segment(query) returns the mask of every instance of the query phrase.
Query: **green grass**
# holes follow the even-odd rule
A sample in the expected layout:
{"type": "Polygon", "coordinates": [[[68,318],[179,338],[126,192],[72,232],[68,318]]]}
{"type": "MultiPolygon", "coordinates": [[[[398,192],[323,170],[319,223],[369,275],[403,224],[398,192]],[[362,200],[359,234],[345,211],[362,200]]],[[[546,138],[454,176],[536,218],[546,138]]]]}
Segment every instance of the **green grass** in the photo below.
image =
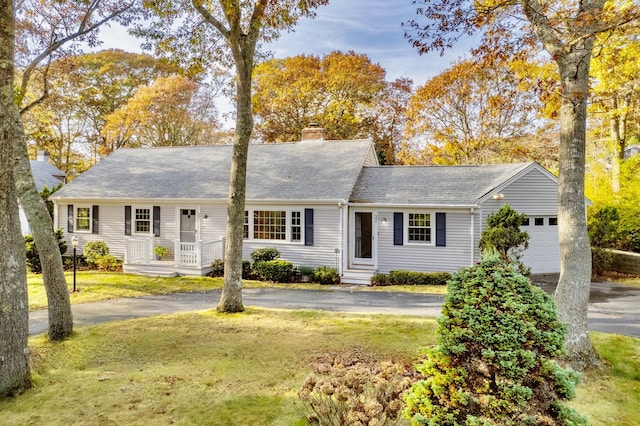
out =
{"type": "MultiPolygon", "coordinates": [[[[150,277],[120,273],[112,273],[88,271],[79,271],[76,276],[76,287],[78,291],[70,294],[72,304],[93,302],[102,300],[126,297],[132,297],[183,292],[193,292],[204,291],[223,288],[223,278],[199,277],[188,277],[188,276],[169,278],[150,277]]],[[[46,295],[41,275],[35,274],[29,274],[27,279],[29,296],[29,311],[46,309],[47,305],[46,295]]],[[[375,287],[360,286],[356,290],[363,291],[399,291],[444,294],[447,286],[409,286],[375,287]]],[[[281,284],[247,280],[243,280],[243,286],[247,288],[262,288],[267,287],[324,290],[328,290],[334,286],[304,283],[281,284]]],[[[73,289],[73,275],[70,271],[65,274],[69,289],[73,289]]]]}
{"type": "MultiPolygon", "coordinates": [[[[428,318],[273,310],[251,308],[241,314],[218,314],[213,310],[116,322],[78,329],[72,339],[59,343],[47,342],[43,336],[33,337],[30,342],[35,387],[17,398],[0,401],[1,423],[9,425],[248,425],[292,425],[303,416],[297,393],[309,371],[311,362],[322,354],[358,349],[375,355],[379,358],[411,363],[419,357],[421,347],[435,343],[436,321],[428,318]]],[[[640,339],[594,333],[593,340],[606,362],[604,370],[588,372],[578,390],[578,399],[571,404],[588,417],[591,425],[637,425],[640,408],[640,339]]]]}

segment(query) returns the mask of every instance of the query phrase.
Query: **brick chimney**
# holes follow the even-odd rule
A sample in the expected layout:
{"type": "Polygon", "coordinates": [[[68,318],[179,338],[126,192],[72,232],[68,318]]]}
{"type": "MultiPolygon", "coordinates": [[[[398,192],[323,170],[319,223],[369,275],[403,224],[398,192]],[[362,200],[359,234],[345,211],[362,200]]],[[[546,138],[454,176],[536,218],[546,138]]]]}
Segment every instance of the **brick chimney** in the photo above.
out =
{"type": "Polygon", "coordinates": [[[49,152],[46,150],[41,150],[37,151],[37,161],[39,161],[47,163],[49,162],[49,152]]]}
{"type": "Polygon", "coordinates": [[[301,138],[301,142],[324,141],[326,136],[325,129],[321,127],[316,123],[310,123],[308,127],[302,130],[301,138]]]}

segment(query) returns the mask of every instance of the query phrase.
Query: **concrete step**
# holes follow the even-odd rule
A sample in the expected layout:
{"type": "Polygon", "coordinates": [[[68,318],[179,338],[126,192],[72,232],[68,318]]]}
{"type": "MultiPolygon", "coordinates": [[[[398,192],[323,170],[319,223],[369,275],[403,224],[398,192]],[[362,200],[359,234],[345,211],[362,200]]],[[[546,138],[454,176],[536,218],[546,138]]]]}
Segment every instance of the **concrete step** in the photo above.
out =
{"type": "Polygon", "coordinates": [[[370,285],[371,279],[375,271],[371,270],[357,270],[349,269],[342,272],[341,283],[345,284],[366,285],[370,285]]]}

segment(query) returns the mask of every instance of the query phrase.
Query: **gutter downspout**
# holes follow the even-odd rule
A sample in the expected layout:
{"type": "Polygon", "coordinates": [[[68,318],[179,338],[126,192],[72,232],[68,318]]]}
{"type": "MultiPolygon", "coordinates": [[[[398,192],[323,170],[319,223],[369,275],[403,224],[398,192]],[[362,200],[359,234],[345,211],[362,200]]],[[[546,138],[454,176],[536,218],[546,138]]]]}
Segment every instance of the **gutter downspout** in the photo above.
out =
{"type": "Polygon", "coordinates": [[[470,210],[471,224],[471,235],[470,242],[471,240],[470,253],[470,265],[468,266],[473,266],[474,264],[475,236],[474,215],[474,208],[473,206],[470,210]]]}

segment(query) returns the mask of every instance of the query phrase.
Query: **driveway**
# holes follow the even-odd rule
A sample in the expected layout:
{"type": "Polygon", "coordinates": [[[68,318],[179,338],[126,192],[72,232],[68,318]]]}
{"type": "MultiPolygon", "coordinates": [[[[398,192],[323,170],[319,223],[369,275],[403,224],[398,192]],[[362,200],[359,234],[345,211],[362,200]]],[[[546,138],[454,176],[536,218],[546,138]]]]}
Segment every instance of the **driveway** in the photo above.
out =
{"type": "MultiPolygon", "coordinates": [[[[286,309],[312,309],[341,312],[390,314],[397,315],[413,315],[433,317],[439,316],[443,299],[441,295],[355,290],[351,288],[336,287],[326,291],[282,289],[278,288],[243,289],[243,302],[245,306],[286,309]]],[[[75,327],[81,327],[106,322],[181,312],[211,309],[215,307],[220,297],[220,290],[205,292],[183,293],[110,300],[100,302],[72,305],[75,327]]],[[[616,333],[634,337],[640,337],[640,288],[611,283],[592,283],[591,297],[588,315],[589,329],[609,333],[616,333]]],[[[40,334],[47,331],[47,311],[43,310],[29,313],[29,334],[40,334]]],[[[554,291],[553,285],[543,283],[542,287],[548,292],[554,291]]]]}

